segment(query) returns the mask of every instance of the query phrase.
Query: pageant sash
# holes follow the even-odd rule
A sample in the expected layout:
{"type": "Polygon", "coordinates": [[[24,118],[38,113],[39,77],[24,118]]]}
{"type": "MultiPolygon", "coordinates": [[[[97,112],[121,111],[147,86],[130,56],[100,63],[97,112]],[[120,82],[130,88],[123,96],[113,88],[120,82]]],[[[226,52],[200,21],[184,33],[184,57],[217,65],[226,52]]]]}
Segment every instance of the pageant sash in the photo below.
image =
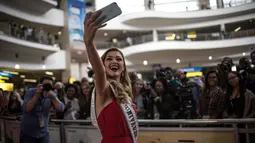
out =
{"type": "Polygon", "coordinates": [[[119,104],[125,117],[125,119],[129,128],[130,134],[133,141],[133,143],[137,143],[136,140],[137,142],[138,134],[138,122],[136,114],[131,104],[119,104]]]}
{"type": "Polygon", "coordinates": [[[96,109],[95,105],[96,107],[96,102],[95,97],[96,99],[95,87],[92,92],[91,103],[91,110],[90,108],[91,112],[91,118],[90,116],[91,120],[91,121],[94,127],[95,127],[99,130],[100,130],[97,119],[96,109]]]}
{"type": "MultiPolygon", "coordinates": [[[[139,125],[138,124],[138,120],[136,114],[136,113],[133,108],[131,104],[125,103],[127,104],[119,104],[119,106],[121,109],[124,116],[130,132],[130,135],[132,139],[133,143],[137,143],[138,134],[139,130],[138,129],[139,125]]],[[[96,98],[95,88],[94,88],[92,93],[91,104],[91,121],[94,126],[99,130],[100,130],[100,128],[98,124],[96,110],[96,102],[95,98],[96,98]]],[[[111,88],[114,94],[116,94],[115,93],[111,85],[110,86],[111,88]]]]}

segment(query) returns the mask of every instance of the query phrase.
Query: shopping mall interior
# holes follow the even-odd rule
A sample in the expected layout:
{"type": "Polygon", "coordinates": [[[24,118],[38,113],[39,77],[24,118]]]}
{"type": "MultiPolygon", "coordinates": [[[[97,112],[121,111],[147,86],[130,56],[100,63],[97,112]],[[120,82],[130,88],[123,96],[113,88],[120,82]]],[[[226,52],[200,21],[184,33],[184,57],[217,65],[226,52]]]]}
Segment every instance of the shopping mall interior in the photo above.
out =
{"type": "MultiPolygon", "coordinates": [[[[26,107],[26,97],[31,89],[37,87],[43,77],[47,77],[53,80],[51,89],[56,93],[58,99],[66,105],[62,115],[50,110],[49,134],[51,143],[100,143],[102,138],[100,132],[90,124],[92,117],[90,103],[92,92],[97,74],[93,70],[93,63],[87,51],[89,47],[85,46],[84,39],[85,27],[84,22],[87,13],[94,13],[113,2],[117,3],[123,13],[108,21],[106,26],[96,32],[94,44],[100,57],[108,50],[112,48],[118,48],[124,55],[125,65],[129,75],[132,99],[138,110],[137,114],[140,128],[138,143],[223,143],[255,143],[255,22],[255,0],[249,0],[21,0],[6,0],[0,2],[0,107],[0,143],[20,143],[23,130],[20,126],[26,107]],[[237,77],[238,89],[232,83],[237,77]],[[65,108],[69,102],[73,105],[69,108],[65,108]],[[75,89],[73,95],[68,90],[75,89]]],[[[120,87],[124,87],[121,82],[120,87]]]]}

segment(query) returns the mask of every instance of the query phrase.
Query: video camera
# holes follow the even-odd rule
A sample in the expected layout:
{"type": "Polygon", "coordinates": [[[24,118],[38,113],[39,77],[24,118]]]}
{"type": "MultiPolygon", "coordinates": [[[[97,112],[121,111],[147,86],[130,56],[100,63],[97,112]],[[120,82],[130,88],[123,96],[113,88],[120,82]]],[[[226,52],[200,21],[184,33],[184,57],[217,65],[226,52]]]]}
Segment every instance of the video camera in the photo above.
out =
{"type": "Polygon", "coordinates": [[[196,105],[193,94],[193,88],[196,86],[195,83],[191,82],[188,82],[187,84],[182,87],[178,87],[177,92],[175,98],[176,101],[174,105],[174,109],[177,109],[178,107],[178,112],[175,116],[174,118],[179,119],[195,119],[197,118],[196,111],[196,105]]]}
{"type": "Polygon", "coordinates": [[[221,88],[224,89],[226,89],[227,81],[227,77],[228,73],[232,70],[232,66],[234,65],[232,59],[228,57],[224,57],[220,64],[218,64],[217,69],[220,79],[219,83],[221,88]]]}
{"type": "Polygon", "coordinates": [[[249,74],[255,74],[255,68],[253,67],[252,66],[252,65],[248,58],[244,57],[240,59],[239,62],[239,67],[241,71],[244,71],[248,73],[249,74]]]}
{"type": "Polygon", "coordinates": [[[171,67],[168,67],[164,68],[160,68],[160,69],[156,71],[156,78],[161,78],[168,79],[166,80],[172,79],[173,76],[172,69],[171,67]]]}
{"type": "Polygon", "coordinates": [[[220,64],[218,64],[218,69],[219,71],[227,73],[231,71],[232,66],[234,65],[232,59],[228,57],[224,57],[220,64]]]}

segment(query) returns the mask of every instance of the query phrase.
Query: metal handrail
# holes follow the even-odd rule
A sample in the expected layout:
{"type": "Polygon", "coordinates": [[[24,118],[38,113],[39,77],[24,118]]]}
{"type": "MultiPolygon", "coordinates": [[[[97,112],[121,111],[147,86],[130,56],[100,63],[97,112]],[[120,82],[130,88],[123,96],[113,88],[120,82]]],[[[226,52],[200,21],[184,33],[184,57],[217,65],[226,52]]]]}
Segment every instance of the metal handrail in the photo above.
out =
{"type": "MultiPolygon", "coordinates": [[[[196,38],[190,39],[193,41],[198,41],[215,40],[220,40],[231,39],[245,37],[255,36],[255,29],[250,29],[252,30],[246,30],[235,32],[228,32],[220,33],[222,32],[208,33],[200,33],[196,34],[196,38]]],[[[169,34],[165,33],[163,34],[158,34],[158,37],[159,41],[165,41],[165,37],[169,34]]],[[[180,41],[188,39],[189,38],[182,38],[186,36],[184,35],[186,34],[182,33],[177,34],[181,37],[179,40],[180,41]]]]}
{"type": "MultiPolygon", "coordinates": [[[[238,0],[233,0],[235,1],[231,1],[230,3],[223,3],[223,7],[222,8],[234,7],[243,5],[248,4],[253,2],[254,1],[249,1],[245,0],[245,1],[240,0],[242,1],[238,0]]],[[[166,5],[178,3],[189,2],[187,1],[173,1],[175,2],[170,2],[158,3],[154,4],[154,7],[158,5],[166,5]]],[[[177,11],[174,12],[191,11],[197,11],[202,9],[199,7],[203,5],[199,5],[199,3],[197,9],[193,9],[193,10],[186,9],[186,5],[183,5],[184,8],[182,9],[184,10],[180,10],[181,8],[177,11]]],[[[217,5],[207,5],[207,8],[212,9],[221,9],[217,7],[217,5]]],[[[155,9],[155,8],[153,10],[157,11],[155,9]]],[[[190,2],[192,2],[191,0],[190,2]]]]}
{"type": "MultiPolygon", "coordinates": [[[[138,119],[139,123],[144,124],[150,124],[148,123],[155,124],[240,124],[255,123],[255,119],[253,118],[247,118],[243,119],[162,119],[158,120],[144,119],[138,119]]],[[[54,119],[49,120],[52,122],[61,123],[91,123],[91,120],[66,120],[54,119]]],[[[0,119],[11,120],[18,120],[19,118],[15,116],[0,116],[0,119]]]]}
{"type": "MultiPolygon", "coordinates": [[[[222,33],[218,32],[212,33],[200,33],[196,34],[196,37],[198,37],[190,40],[194,41],[198,41],[217,40],[222,40],[238,38],[245,37],[255,36],[255,29],[252,29],[248,30],[244,30],[236,32],[228,32],[222,33]]],[[[127,43],[126,39],[122,41],[118,41],[119,44],[114,43],[116,44],[110,42],[101,44],[96,44],[97,48],[100,49],[104,49],[112,47],[124,48],[130,46],[132,46],[127,43]]],[[[153,40],[153,36],[152,34],[148,34],[148,35],[139,36],[135,37],[131,37],[133,42],[132,44],[135,45],[141,44],[154,41],[153,40]]],[[[158,34],[158,41],[166,41],[165,38],[168,34],[166,33],[160,33],[162,34],[158,34]]],[[[171,40],[174,41],[184,41],[188,39],[182,38],[184,39],[171,40]]],[[[184,37],[184,33],[180,33],[181,36],[179,37],[184,37]]]]}
{"type": "Polygon", "coordinates": [[[45,45],[54,47],[55,45],[59,47],[59,48],[63,48],[61,46],[61,42],[60,41],[56,42],[56,40],[54,45],[44,44],[46,43],[41,43],[36,41],[32,41],[23,39],[10,35],[10,32],[8,31],[9,32],[5,31],[5,32],[0,30],[1,33],[0,34],[1,35],[9,37],[14,38],[18,40],[23,40],[27,42],[31,42],[32,43],[45,45]]]}
{"type": "MultiPolygon", "coordinates": [[[[169,120],[171,119],[163,120],[165,119],[159,120],[137,120],[142,124],[158,124],[156,125],[163,124],[240,124],[255,123],[255,119],[248,118],[246,119],[214,119],[216,120],[212,119],[177,119],[169,120]]],[[[91,120],[66,120],[52,119],[51,122],[64,123],[91,123],[91,120]]]]}
{"type": "MultiPolygon", "coordinates": [[[[235,133],[235,138],[237,142],[238,140],[238,133],[245,133],[246,137],[247,138],[246,143],[250,143],[250,135],[255,133],[255,132],[254,128],[249,128],[249,124],[253,124],[255,123],[255,119],[249,119],[212,119],[192,119],[194,120],[188,119],[166,120],[139,120],[139,125],[141,125],[141,130],[144,130],[151,126],[150,130],[155,131],[159,130],[158,125],[161,127],[164,125],[164,127],[169,127],[166,125],[177,125],[180,127],[171,128],[160,128],[163,130],[167,129],[169,132],[172,128],[172,130],[185,131],[189,130],[190,131],[205,131],[204,126],[208,130],[211,124],[215,124],[228,125],[221,129],[221,131],[225,131],[234,129],[235,133]],[[245,124],[245,128],[238,128],[237,124],[245,124]],[[193,125],[191,127],[187,126],[189,125],[193,125]],[[227,126],[230,125],[232,126],[227,126]]],[[[74,129],[80,127],[93,128],[95,128],[91,126],[91,120],[64,120],[52,119],[49,126],[54,127],[52,126],[56,126],[58,129],[60,137],[60,142],[63,143],[65,142],[66,136],[68,136],[65,132],[65,127],[67,127],[71,125],[74,129]],[[60,123],[57,127],[57,125],[52,125],[55,123],[60,123]],[[72,123],[74,124],[69,124],[72,123]]],[[[15,117],[1,116],[0,115],[0,119],[6,120],[10,120],[15,121],[15,117]]],[[[211,127],[210,130],[211,131],[215,128],[211,127]]],[[[4,122],[9,124],[13,122],[11,122],[4,122]]],[[[219,129],[216,130],[219,131],[219,129]]]]}

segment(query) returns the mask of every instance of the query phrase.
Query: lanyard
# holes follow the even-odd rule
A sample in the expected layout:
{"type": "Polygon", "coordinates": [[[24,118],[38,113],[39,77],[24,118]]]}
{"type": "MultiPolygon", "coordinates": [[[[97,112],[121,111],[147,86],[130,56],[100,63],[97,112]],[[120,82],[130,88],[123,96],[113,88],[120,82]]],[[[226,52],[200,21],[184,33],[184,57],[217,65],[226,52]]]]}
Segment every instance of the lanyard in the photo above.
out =
{"type": "Polygon", "coordinates": [[[44,97],[43,92],[41,98],[40,96],[41,100],[41,107],[40,108],[41,114],[43,114],[44,106],[44,102],[45,104],[46,97],[44,97]]]}

